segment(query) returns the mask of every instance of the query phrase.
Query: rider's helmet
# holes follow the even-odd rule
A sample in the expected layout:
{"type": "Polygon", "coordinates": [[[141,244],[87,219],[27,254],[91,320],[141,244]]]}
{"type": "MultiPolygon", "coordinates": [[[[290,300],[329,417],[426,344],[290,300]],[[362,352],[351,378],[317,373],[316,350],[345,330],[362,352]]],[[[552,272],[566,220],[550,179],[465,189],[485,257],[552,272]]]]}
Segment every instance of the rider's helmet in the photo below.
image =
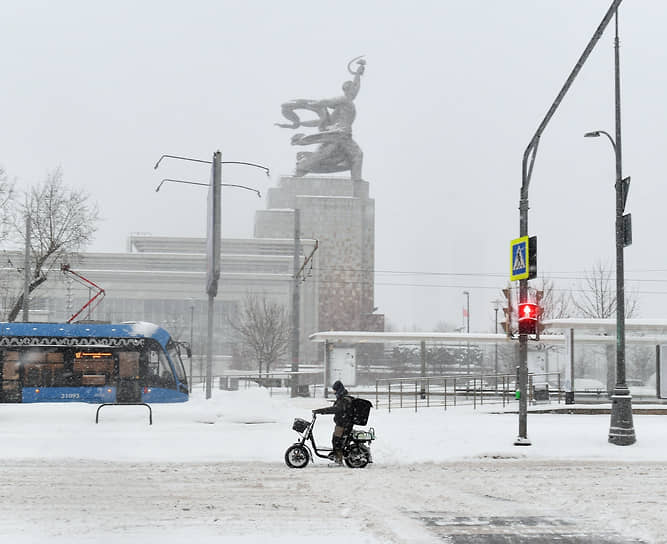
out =
{"type": "Polygon", "coordinates": [[[338,396],[342,395],[345,390],[345,388],[343,384],[340,380],[336,380],[332,386],[332,388],[336,395],[338,396]]]}

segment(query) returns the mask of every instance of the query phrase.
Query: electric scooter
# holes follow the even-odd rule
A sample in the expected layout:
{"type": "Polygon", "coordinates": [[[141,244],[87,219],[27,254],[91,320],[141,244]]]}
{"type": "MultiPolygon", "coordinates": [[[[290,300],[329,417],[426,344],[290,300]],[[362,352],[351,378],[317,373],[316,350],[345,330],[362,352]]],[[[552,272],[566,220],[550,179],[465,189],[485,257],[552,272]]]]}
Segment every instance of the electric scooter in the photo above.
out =
{"type": "MultiPolygon", "coordinates": [[[[318,415],[313,413],[311,422],[300,418],[295,419],[292,428],[300,435],[300,439],[286,450],[284,458],[288,468],[305,468],[310,461],[314,461],[314,455],[321,458],[333,460],[333,448],[320,448],[316,445],[313,433],[313,429],[318,415]],[[309,440],[313,448],[306,445],[309,440]]],[[[343,460],[349,468],[363,468],[372,462],[370,447],[371,443],[375,438],[375,429],[371,427],[368,431],[358,430],[353,429],[345,439],[343,449],[343,460]]]]}

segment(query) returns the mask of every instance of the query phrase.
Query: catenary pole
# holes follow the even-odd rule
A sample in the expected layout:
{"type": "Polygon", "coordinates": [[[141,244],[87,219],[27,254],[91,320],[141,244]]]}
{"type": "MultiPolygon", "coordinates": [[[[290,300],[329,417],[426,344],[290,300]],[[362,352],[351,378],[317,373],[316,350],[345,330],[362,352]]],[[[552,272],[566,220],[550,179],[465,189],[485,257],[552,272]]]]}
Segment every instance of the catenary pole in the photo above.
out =
{"type": "Polygon", "coordinates": [[[291,385],[291,397],[297,397],[299,378],[299,349],[300,327],[300,289],[299,280],[300,258],[300,211],[298,208],[294,210],[294,237],[293,260],[292,299],[292,309],[291,313],[292,321],[290,333],[291,357],[291,370],[292,374],[291,385]]]}
{"type": "Polygon", "coordinates": [[[162,180],[155,190],[157,193],[165,182],[170,182],[209,187],[207,210],[207,265],[206,292],[208,297],[206,356],[206,377],[204,387],[206,394],[206,399],[210,399],[212,393],[214,301],[217,294],[220,275],[221,261],[221,194],[222,186],[228,186],[240,188],[252,191],[261,196],[259,190],[243,185],[222,183],[221,164],[232,164],[249,166],[261,169],[269,176],[269,169],[261,165],[244,161],[221,161],[221,151],[216,151],[213,156],[213,160],[209,161],[174,155],[162,155],[153,168],[157,169],[164,158],[169,158],[213,165],[209,184],[166,178],[162,180]]]}
{"type": "Polygon", "coordinates": [[[205,393],[206,399],[210,399],[212,395],[213,353],[213,334],[214,304],[218,289],[218,283],[220,275],[221,247],[221,152],[216,151],[213,156],[211,186],[209,194],[209,219],[208,244],[209,258],[207,284],[208,305],[207,318],[207,353],[206,376],[206,386],[205,393]]]}

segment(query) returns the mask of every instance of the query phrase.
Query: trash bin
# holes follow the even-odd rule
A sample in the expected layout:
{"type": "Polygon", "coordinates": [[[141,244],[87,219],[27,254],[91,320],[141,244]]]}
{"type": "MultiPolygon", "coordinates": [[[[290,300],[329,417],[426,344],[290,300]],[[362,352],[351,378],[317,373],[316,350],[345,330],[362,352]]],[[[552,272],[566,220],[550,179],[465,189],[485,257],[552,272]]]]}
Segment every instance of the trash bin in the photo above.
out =
{"type": "Polygon", "coordinates": [[[549,394],[549,383],[541,383],[539,384],[533,384],[533,400],[535,403],[540,402],[549,402],[550,399],[549,394]]]}
{"type": "Polygon", "coordinates": [[[575,402],[574,396],[574,392],[572,391],[568,392],[565,392],[565,404],[574,404],[575,402]]]}

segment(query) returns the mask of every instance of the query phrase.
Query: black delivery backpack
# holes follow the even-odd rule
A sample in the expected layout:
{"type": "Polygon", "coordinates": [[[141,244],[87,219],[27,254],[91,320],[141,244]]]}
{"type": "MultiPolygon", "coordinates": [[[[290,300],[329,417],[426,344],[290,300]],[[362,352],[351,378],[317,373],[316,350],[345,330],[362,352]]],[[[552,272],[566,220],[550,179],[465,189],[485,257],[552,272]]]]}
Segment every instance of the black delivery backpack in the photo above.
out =
{"type": "Polygon", "coordinates": [[[355,397],[352,401],[352,419],[354,425],[361,425],[363,426],[367,424],[370,411],[372,407],[372,403],[365,399],[355,397]]]}

